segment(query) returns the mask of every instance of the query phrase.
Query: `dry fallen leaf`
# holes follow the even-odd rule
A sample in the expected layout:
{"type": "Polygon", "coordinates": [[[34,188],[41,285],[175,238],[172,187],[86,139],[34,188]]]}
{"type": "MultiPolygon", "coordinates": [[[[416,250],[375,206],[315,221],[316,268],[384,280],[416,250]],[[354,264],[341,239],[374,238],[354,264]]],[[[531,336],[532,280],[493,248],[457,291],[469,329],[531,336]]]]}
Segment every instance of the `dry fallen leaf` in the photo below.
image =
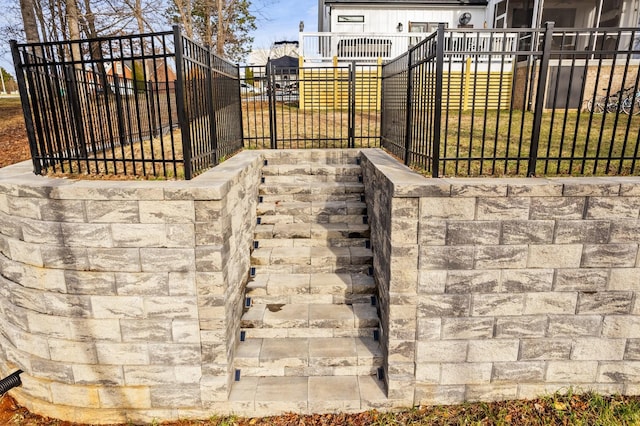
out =
{"type": "Polygon", "coordinates": [[[554,408],[559,411],[563,411],[566,410],[567,407],[565,403],[559,401],[555,401],[557,402],[554,402],[554,408]]]}

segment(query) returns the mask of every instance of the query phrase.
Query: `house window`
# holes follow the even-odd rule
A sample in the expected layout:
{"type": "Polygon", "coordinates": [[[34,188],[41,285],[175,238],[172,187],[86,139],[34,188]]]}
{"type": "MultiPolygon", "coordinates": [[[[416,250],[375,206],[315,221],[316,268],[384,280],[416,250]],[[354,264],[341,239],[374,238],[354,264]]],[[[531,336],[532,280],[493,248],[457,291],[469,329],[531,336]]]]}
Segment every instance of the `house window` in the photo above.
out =
{"type": "Polygon", "coordinates": [[[341,23],[364,23],[364,16],[362,15],[338,15],[338,22],[341,23]]]}
{"type": "Polygon", "coordinates": [[[122,75],[122,64],[118,62],[116,62],[115,66],[117,76],[118,75],[122,75]]]}
{"type": "MultiPolygon", "coordinates": [[[[437,30],[439,23],[435,22],[409,22],[409,32],[431,33],[437,30]]],[[[445,23],[445,28],[447,28],[449,24],[445,23]]]]}
{"type": "Polygon", "coordinates": [[[600,28],[616,27],[620,25],[620,20],[622,5],[620,0],[615,0],[611,1],[603,2],[602,12],[600,18],[600,28]]]}
{"type": "Polygon", "coordinates": [[[576,8],[544,8],[542,16],[542,22],[553,21],[556,28],[569,28],[574,27],[575,23],[576,13],[576,8]]]}
{"type": "MultiPolygon", "coordinates": [[[[431,33],[437,31],[439,23],[431,22],[409,22],[409,33],[431,33]]],[[[417,44],[421,41],[422,37],[410,37],[409,44],[410,42],[410,46],[417,44]]],[[[447,23],[445,23],[445,28],[449,27],[447,23]]]]}

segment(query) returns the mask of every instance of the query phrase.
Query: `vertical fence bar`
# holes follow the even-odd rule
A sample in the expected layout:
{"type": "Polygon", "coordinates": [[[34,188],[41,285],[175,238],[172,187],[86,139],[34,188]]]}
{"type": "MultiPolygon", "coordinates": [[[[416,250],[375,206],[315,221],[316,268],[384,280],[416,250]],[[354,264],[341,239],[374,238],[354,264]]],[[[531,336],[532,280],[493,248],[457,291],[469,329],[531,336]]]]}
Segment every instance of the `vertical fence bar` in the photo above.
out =
{"type": "Polygon", "coordinates": [[[38,152],[35,131],[29,100],[23,66],[20,53],[18,49],[16,40],[10,40],[10,44],[14,65],[16,72],[16,78],[21,99],[22,108],[25,121],[25,125],[28,137],[34,173],[39,175],[42,171],[42,166],[38,158],[38,152]]]}
{"type": "Polygon", "coordinates": [[[554,26],[554,22],[546,22],[543,40],[542,55],[539,70],[538,82],[536,92],[534,115],[530,148],[527,176],[535,176],[535,172],[537,160],[537,156],[542,120],[542,116],[545,98],[549,64],[554,26]]]}
{"type": "Polygon", "coordinates": [[[185,102],[185,74],[183,58],[183,50],[181,30],[179,26],[174,26],[173,31],[175,52],[176,64],[176,100],[179,124],[181,129],[181,133],[185,179],[189,181],[192,177],[191,144],[190,126],[188,120],[185,102]]]}
{"type": "Polygon", "coordinates": [[[73,65],[68,65],[63,68],[67,84],[67,93],[71,107],[71,114],[73,118],[74,124],[77,130],[76,135],[79,141],[71,141],[73,147],[75,144],[75,155],[79,156],[79,162],[83,159],[88,162],[86,146],[86,140],[81,110],[82,109],[78,93],[79,89],[75,73],[76,71],[73,65]]]}
{"type": "Polygon", "coordinates": [[[272,65],[268,62],[266,66],[267,82],[267,93],[269,109],[269,116],[270,138],[270,149],[277,149],[277,135],[275,111],[276,103],[276,93],[275,76],[272,75],[272,65]]]}
{"type": "Polygon", "coordinates": [[[355,148],[355,124],[356,118],[355,114],[356,106],[356,62],[354,61],[350,63],[349,70],[349,79],[348,83],[349,91],[349,112],[348,145],[349,148],[355,148]]]}
{"type": "Polygon", "coordinates": [[[209,124],[209,140],[211,145],[208,149],[212,152],[212,165],[217,165],[219,161],[217,126],[216,120],[217,118],[214,104],[213,71],[214,59],[212,58],[213,52],[211,52],[211,48],[207,45],[205,52],[207,56],[206,65],[206,86],[205,100],[209,124]]]}
{"type": "Polygon", "coordinates": [[[148,80],[147,85],[147,99],[149,104],[150,116],[150,125],[151,137],[154,138],[161,134],[161,125],[157,126],[158,122],[156,111],[156,106],[155,95],[156,91],[154,88],[154,83],[150,80],[148,80]]]}
{"type": "Polygon", "coordinates": [[[405,143],[404,162],[407,167],[410,163],[410,154],[412,146],[412,129],[413,111],[412,107],[413,87],[413,65],[412,63],[414,48],[411,48],[408,52],[407,61],[408,64],[407,68],[406,109],[405,138],[405,143]]]}
{"type": "MultiPolygon", "coordinates": [[[[241,82],[240,71],[240,65],[236,63],[237,81],[236,79],[237,89],[237,95],[240,102],[238,102],[238,117],[239,121],[241,146],[243,148],[245,147],[244,140],[244,126],[242,108],[243,103],[242,102],[242,90],[240,82],[241,82]]],[[[246,74],[245,77],[246,79],[246,74]]]]}
{"type": "Polygon", "coordinates": [[[436,178],[439,177],[440,146],[441,132],[442,110],[443,78],[444,54],[444,36],[445,28],[443,23],[438,24],[436,43],[436,83],[434,100],[435,104],[433,130],[432,165],[432,177],[436,178]]]}

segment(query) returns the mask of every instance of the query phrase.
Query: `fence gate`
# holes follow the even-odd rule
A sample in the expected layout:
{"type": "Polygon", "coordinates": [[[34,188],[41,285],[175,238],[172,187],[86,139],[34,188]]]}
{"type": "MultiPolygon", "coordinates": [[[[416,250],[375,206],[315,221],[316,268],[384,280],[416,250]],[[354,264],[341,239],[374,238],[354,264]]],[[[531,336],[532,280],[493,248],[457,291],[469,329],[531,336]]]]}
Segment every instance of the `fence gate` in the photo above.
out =
{"type": "Polygon", "coordinates": [[[266,67],[245,67],[241,87],[245,147],[250,148],[338,148],[379,146],[380,139],[381,69],[379,65],[359,65],[352,63],[343,66],[315,67],[279,66],[275,60],[266,67]]]}

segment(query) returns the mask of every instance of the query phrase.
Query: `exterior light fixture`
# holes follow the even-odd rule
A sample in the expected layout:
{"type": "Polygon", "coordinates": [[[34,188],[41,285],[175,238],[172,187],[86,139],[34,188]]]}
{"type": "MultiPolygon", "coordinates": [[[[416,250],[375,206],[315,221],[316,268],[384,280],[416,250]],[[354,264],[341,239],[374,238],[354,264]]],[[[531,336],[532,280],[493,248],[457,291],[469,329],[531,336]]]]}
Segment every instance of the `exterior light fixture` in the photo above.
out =
{"type": "Polygon", "coordinates": [[[403,30],[403,24],[400,22],[398,23],[396,28],[398,32],[402,32],[403,30]]]}

